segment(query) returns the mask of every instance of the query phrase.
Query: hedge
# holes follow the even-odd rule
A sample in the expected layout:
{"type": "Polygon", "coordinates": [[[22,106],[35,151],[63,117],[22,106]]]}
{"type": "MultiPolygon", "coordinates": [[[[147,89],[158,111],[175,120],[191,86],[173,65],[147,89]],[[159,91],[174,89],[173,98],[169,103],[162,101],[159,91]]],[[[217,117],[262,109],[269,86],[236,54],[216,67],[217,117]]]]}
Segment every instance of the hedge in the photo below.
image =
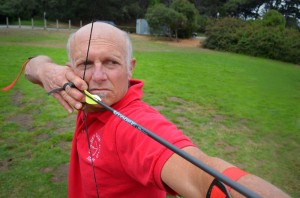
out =
{"type": "Polygon", "coordinates": [[[280,25],[272,26],[266,25],[260,21],[250,22],[243,21],[235,18],[226,18],[213,20],[207,25],[206,32],[207,39],[203,42],[203,47],[222,51],[226,51],[273,59],[293,63],[300,64],[300,32],[296,29],[290,29],[284,28],[280,25]]]}

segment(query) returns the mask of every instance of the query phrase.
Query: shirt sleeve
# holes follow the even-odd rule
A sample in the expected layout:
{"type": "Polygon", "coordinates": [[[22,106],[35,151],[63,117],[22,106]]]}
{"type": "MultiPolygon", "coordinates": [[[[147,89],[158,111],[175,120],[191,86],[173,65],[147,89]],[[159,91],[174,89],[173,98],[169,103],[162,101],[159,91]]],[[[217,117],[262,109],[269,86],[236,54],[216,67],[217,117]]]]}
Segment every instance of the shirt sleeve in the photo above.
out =
{"type": "MultiPolygon", "coordinates": [[[[122,120],[117,127],[116,133],[117,149],[119,157],[124,169],[127,173],[129,175],[138,182],[146,186],[148,185],[155,186],[172,194],[175,192],[164,185],[161,179],[161,172],[165,163],[173,153],[173,152],[132,126],[122,120]]],[[[190,139],[183,134],[174,124],[170,122],[160,114],[154,111],[152,111],[145,113],[144,111],[140,113],[136,112],[134,116],[136,122],[179,148],[182,148],[188,146],[194,146],[190,139]]]]}

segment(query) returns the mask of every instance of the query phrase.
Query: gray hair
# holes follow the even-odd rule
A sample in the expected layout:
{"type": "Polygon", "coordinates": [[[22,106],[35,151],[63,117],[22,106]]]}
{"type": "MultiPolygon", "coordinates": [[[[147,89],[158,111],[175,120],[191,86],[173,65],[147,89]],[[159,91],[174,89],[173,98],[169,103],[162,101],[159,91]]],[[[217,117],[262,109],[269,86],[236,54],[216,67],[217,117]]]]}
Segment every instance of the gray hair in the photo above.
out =
{"type": "MultiPolygon", "coordinates": [[[[131,61],[133,57],[132,55],[133,53],[132,47],[132,43],[130,38],[127,32],[126,32],[122,30],[125,40],[127,48],[126,53],[126,63],[128,74],[130,71],[130,67],[131,61]]],[[[74,67],[74,61],[72,57],[71,56],[71,43],[75,34],[76,33],[71,33],[68,39],[66,48],[69,61],[72,67],[74,67]]]]}
{"type": "Polygon", "coordinates": [[[74,66],[74,61],[72,57],[71,56],[71,45],[70,47],[71,43],[71,42],[73,38],[75,33],[71,33],[68,39],[66,47],[68,58],[70,63],[73,68],[74,66]]]}

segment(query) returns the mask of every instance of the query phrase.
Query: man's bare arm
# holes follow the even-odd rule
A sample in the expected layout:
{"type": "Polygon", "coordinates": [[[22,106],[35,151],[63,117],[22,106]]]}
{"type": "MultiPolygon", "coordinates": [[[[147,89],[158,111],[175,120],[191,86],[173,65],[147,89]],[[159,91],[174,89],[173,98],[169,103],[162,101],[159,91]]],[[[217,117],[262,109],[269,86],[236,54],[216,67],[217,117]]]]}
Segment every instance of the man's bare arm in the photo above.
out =
{"type": "MultiPolygon", "coordinates": [[[[163,182],[175,191],[181,195],[185,197],[198,197],[205,197],[209,187],[214,178],[200,169],[176,154],[173,154],[169,159],[164,166],[161,175],[163,182]]],[[[268,197],[272,198],[279,197],[289,197],[288,195],[273,185],[258,177],[254,175],[250,174],[246,174],[236,181],[241,184],[260,195],[263,197],[268,197]]],[[[233,166],[233,165],[225,161],[218,158],[210,157],[205,154],[196,147],[187,147],[182,150],[184,150],[198,159],[220,172],[222,172],[226,169],[233,166]]],[[[245,197],[231,188],[230,193],[233,197],[245,197]]]]}

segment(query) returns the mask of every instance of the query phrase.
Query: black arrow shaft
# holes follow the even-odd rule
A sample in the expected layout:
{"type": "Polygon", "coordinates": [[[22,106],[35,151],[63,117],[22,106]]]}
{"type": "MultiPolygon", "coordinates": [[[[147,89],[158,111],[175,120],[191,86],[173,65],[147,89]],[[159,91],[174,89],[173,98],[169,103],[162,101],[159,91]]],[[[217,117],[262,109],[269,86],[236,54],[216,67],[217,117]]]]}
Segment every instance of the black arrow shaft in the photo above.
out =
{"type": "Polygon", "coordinates": [[[132,120],[109,106],[100,101],[96,100],[88,95],[84,93],[85,95],[106,109],[110,111],[121,119],[139,130],[145,134],[174,152],[183,158],[201,169],[217,179],[222,182],[226,184],[240,193],[247,197],[255,198],[259,198],[260,196],[256,193],[247,188],[240,184],[207,165],[201,161],[181,149],[180,149],[172,144],[151,131],[145,128],[132,120]]]}

